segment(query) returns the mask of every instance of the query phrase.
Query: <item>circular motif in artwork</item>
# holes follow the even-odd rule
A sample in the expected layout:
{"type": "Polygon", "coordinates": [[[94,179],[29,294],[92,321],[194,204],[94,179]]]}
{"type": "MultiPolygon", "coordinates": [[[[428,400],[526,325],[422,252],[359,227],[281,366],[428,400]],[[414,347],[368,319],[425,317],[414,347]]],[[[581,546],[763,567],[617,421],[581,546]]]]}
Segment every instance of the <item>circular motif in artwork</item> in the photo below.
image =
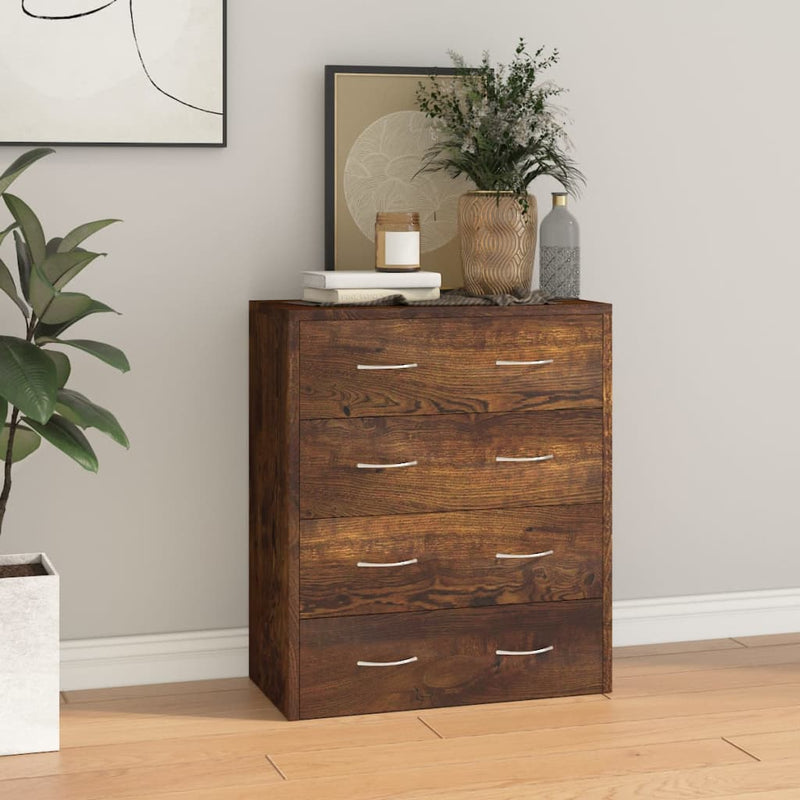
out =
{"type": "Polygon", "coordinates": [[[457,230],[457,209],[459,196],[474,187],[465,177],[454,179],[443,172],[416,174],[422,165],[426,151],[436,142],[432,125],[422,112],[400,110],[379,118],[362,131],[351,148],[345,164],[343,179],[344,195],[348,210],[359,229],[370,241],[374,241],[375,214],[379,211],[418,211],[420,215],[421,252],[430,252],[443,246],[455,237],[457,230]]]}

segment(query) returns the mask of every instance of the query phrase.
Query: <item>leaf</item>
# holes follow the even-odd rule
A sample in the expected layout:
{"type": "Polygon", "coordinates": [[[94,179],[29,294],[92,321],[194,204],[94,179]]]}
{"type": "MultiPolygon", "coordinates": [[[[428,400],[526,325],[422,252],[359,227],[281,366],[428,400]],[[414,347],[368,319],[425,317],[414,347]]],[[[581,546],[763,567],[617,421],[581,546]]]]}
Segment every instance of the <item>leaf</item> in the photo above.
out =
{"type": "Polygon", "coordinates": [[[20,285],[25,299],[29,299],[29,286],[31,266],[31,258],[30,251],[27,245],[15,229],[14,234],[20,280],[20,285]]]}
{"type": "Polygon", "coordinates": [[[36,215],[24,201],[14,195],[4,193],[3,198],[9,210],[17,222],[28,245],[32,259],[34,264],[41,264],[44,260],[46,253],[46,246],[44,234],[41,224],[36,215]]]}
{"type": "Polygon", "coordinates": [[[19,226],[18,225],[15,220],[15,222],[8,226],[7,228],[0,232],[0,246],[4,240],[9,233],[19,226]]]}
{"type": "Polygon", "coordinates": [[[52,360],[33,344],[14,337],[0,336],[0,395],[27,415],[44,424],[53,413],[57,388],[57,372],[52,360]]]}
{"type": "Polygon", "coordinates": [[[0,414],[2,417],[0,420],[0,424],[4,423],[8,415],[8,402],[4,398],[0,398],[0,414]]]}
{"type": "Polygon", "coordinates": [[[72,324],[89,314],[104,311],[114,312],[111,308],[99,302],[84,294],[63,292],[58,294],[50,305],[45,314],[41,317],[41,321],[48,325],[56,325],[64,323],[72,324]]]}
{"type": "Polygon", "coordinates": [[[48,350],[42,350],[42,352],[53,361],[57,375],[57,388],[60,389],[64,387],[68,380],[71,373],[71,365],[68,357],[61,352],[48,350]]]}
{"type": "Polygon", "coordinates": [[[58,392],[56,410],[65,418],[81,428],[93,427],[109,436],[120,445],[129,448],[129,440],[113,414],[107,410],[95,404],[83,395],[75,391],[63,389],[58,392]]]}
{"type": "MultiPolygon", "coordinates": [[[[22,460],[32,453],[37,450],[41,443],[41,438],[38,434],[26,427],[20,425],[16,428],[12,450],[12,455],[11,462],[15,463],[22,460]]],[[[5,424],[0,432],[0,460],[5,461],[8,447],[9,426],[5,424]]]]}
{"type": "Polygon", "coordinates": [[[35,315],[40,318],[44,317],[54,302],[57,294],[54,287],[43,275],[39,267],[34,263],[30,276],[30,301],[35,315]]]}
{"type": "Polygon", "coordinates": [[[51,148],[36,148],[23,154],[14,161],[0,176],[0,193],[4,193],[14,180],[31,165],[41,158],[51,153],[56,152],[51,148]]]}
{"type": "Polygon", "coordinates": [[[41,424],[26,417],[25,422],[42,437],[73,459],[88,471],[97,472],[98,466],[97,458],[91,446],[82,431],[70,421],[54,413],[47,424],[41,424]]]}
{"type": "Polygon", "coordinates": [[[5,264],[0,258],[0,287],[16,304],[19,307],[26,319],[28,318],[28,309],[17,293],[16,286],[9,270],[5,264]]]}
{"type": "Polygon", "coordinates": [[[63,340],[50,337],[37,337],[37,345],[55,344],[72,346],[84,351],[124,373],[130,371],[130,365],[123,351],[109,344],[90,340],[63,340]]]}
{"type": "Polygon", "coordinates": [[[92,261],[104,253],[94,253],[80,249],[62,253],[54,253],[47,256],[41,267],[43,275],[53,284],[56,289],[60,289],[64,286],[92,261]]]}
{"type": "MultiPolygon", "coordinates": [[[[36,332],[36,336],[37,340],[43,337],[56,337],[81,319],[92,314],[106,312],[118,313],[106,305],[98,301],[91,301],[91,305],[83,312],[72,319],[65,322],[53,324],[45,324],[41,322],[37,325],[36,332]]],[[[71,295],[61,295],[69,297],[71,295]]]]}
{"type": "Polygon", "coordinates": [[[95,233],[111,224],[122,221],[117,219],[105,219],[87,223],[77,227],[64,238],[58,248],[58,252],[62,253],[70,251],[87,238],[95,233]]]}
{"type": "Polygon", "coordinates": [[[58,251],[58,247],[63,240],[63,237],[54,237],[49,240],[46,245],[46,255],[49,256],[57,252],[58,251]]]}

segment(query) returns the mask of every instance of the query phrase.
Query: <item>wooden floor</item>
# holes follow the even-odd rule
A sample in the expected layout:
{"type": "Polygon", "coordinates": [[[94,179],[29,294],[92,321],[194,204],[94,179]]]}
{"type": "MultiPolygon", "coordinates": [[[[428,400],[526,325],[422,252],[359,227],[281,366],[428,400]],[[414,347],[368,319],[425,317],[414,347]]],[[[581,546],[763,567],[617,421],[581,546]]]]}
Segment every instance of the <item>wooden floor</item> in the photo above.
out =
{"type": "Polygon", "coordinates": [[[614,694],[288,723],[246,679],[240,679],[65,693],[62,709],[62,752],[0,758],[0,799],[5,800],[110,800],[123,797],[153,800],[373,800],[392,798],[415,800],[687,800],[691,798],[742,798],[748,800],[798,800],[800,796],[800,634],[621,649],[615,652],[614,694]]]}

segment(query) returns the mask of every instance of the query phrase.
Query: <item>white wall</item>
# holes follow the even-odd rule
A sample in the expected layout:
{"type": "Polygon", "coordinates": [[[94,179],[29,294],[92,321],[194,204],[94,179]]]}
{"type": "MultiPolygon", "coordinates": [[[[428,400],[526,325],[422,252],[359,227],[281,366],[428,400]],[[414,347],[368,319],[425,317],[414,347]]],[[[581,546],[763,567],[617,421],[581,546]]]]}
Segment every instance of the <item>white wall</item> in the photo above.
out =
{"type": "MultiPolygon", "coordinates": [[[[629,0],[493,0],[407,0],[401,6],[355,0],[282,4],[260,0],[230,0],[228,67],[229,148],[61,148],[14,185],[55,234],[85,220],[112,215],[126,220],[95,238],[112,255],[89,269],[79,286],[125,313],[117,318],[99,316],[82,324],[81,335],[115,342],[129,353],[134,370],[125,377],[75,354],[76,387],[116,412],[133,440],[129,454],[96,436],[101,472],[93,478],[53,449],[43,451],[18,466],[2,551],[47,550],[62,572],[63,636],[73,638],[246,626],[247,620],[247,300],[297,296],[300,270],[322,266],[323,64],[446,64],[448,47],[476,62],[485,47],[499,60],[509,59],[517,37],[559,48],[563,57],[554,77],[568,87],[578,159],[588,177],[587,192],[572,208],[582,224],[584,297],[615,303],[615,598],[626,599],[800,586],[800,507],[797,502],[799,351],[795,308],[800,281],[795,244],[800,186],[796,84],[800,59],[795,43],[800,8],[783,0],[675,0],[664,4],[629,0]]],[[[24,148],[0,147],[0,162],[7,164],[24,148]]],[[[545,208],[551,184],[533,186],[545,208]]]]}

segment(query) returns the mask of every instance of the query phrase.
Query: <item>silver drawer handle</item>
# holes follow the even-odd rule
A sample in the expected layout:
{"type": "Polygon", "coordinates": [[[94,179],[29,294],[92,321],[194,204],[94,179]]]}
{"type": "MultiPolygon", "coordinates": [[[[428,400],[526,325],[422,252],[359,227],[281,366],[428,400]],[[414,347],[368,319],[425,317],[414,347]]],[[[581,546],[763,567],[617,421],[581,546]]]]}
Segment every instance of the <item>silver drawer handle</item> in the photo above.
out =
{"type": "Polygon", "coordinates": [[[553,554],[554,550],[550,550],[529,554],[513,554],[497,553],[495,557],[498,559],[532,559],[545,557],[553,554]]]}
{"type": "Polygon", "coordinates": [[[362,667],[386,667],[404,665],[418,661],[418,657],[412,657],[398,661],[386,662],[357,661],[357,666],[362,667]]]}
{"type": "Polygon", "coordinates": [[[357,468],[362,469],[384,469],[410,467],[418,464],[417,460],[404,462],[384,464],[361,463],[357,463],[357,468]]]}
{"type": "Polygon", "coordinates": [[[369,562],[365,562],[361,561],[357,562],[357,567],[374,568],[387,568],[411,565],[418,563],[418,558],[413,558],[411,559],[402,561],[385,563],[369,562]]]}
{"type": "Polygon", "coordinates": [[[547,455],[528,457],[509,457],[497,456],[495,459],[496,462],[540,462],[554,459],[554,454],[547,454],[547,455]]]}
{"type": "Polygon", "coordinates": [[[407,364],[387,365],[371,365],[357,364],[357,370],[386,370],[409,369],[418,367],[418,363],[405,363],[407,364]]]}
{"type": "Polygon", "coordinates": [[[542,360],[526,361],[504,360],[496,360],[495,364],[498,366],[535,366],[551,364],[555,361],[552,359],[546,359],[542,360]]]}
{"type": "Polygon", "coordinates": [[[553,645],[543,648],[530,651],[518,651],[496,650],[496,655],[507,656],[524,656],[537,655],[555,650],[553,645]]]}

